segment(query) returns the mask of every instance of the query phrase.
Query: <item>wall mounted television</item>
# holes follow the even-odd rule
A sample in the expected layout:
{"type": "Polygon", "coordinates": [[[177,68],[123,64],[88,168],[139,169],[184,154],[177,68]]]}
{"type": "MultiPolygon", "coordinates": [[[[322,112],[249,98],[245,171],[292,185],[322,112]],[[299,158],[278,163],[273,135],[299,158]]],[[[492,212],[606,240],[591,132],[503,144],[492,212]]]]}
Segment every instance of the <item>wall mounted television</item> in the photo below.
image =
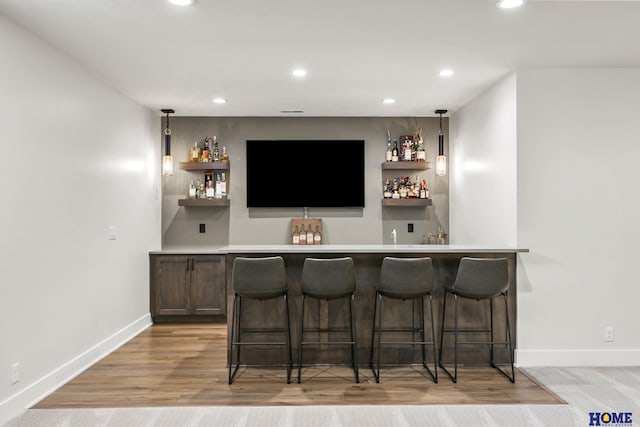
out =
{"type": "Polygon", "coordinates": [[[247,208],[325,207],[329,208],[346,207],[364,207],[364,184],[365,180],[364,157],[364,140],[246,140],[246,174],[247,208]]]}

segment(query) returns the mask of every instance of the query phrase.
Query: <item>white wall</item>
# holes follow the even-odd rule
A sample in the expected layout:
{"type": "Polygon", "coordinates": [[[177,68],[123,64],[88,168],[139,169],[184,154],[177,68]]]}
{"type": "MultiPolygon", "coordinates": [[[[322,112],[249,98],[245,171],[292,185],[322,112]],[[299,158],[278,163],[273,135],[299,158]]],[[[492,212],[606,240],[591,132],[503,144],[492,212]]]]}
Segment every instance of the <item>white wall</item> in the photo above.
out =
{"type": "Polygon", "coordinates": [[[450,167],[451,179],[450,210],[451,244],[465,244],[515,246],[517,241],[516,224],[516,162],[517,148],[516,119],[517,115],[516,94],[516,75],[512,74],[496,84],[476,99],[454,114],[451,121],[450,167]]]}
{"type": "Polygon", "coordinates": [[[79,66],[0,15],[0,51],[2,55],[0,70],[0,187],[2,196],[0,260],[0,425],[79,370],[149,324],[148,269],[148,251],[160,248],[160,202],[159,171],[160,121],[156,115],[94,79],[79,66]],[[9,385],[10,364],[20,363],[20,382],[9,385]],[[117,240],[107,240],[109,226],[117,226],[117,240]]]}
{"type": "Polygon", "coordinates": [[[518,283],[518,361],[520,365],[640,365],[640,278],[637,271],[640,235],[640,170],[638,166],[640,155],[640,70],[586,69],[526,70],[518,74],[518,246],[530,248],[531,252],[520,256],[518,283]],[[603,342],[604,326],[615,326],[615,342],[603,342]]]}

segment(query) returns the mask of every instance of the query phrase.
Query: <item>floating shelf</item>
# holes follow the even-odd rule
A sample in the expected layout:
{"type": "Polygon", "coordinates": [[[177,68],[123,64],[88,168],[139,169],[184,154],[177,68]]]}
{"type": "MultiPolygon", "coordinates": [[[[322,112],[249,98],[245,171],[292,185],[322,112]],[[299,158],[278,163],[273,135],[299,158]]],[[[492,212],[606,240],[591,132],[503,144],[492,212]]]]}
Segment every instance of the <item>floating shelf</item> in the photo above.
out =
{"type": "Polygon", "coordinates": [[[230,170],[230,162],[180,162],[179,167],[183,170],[191,171],[210,170],[230,170]]]}
{"type": "Polygon", "coordinates": [[[192,207],[226,207],[230,206],[230,200],[226,198],[222,199],[179,199],[178,202],[179,206],[192,207]]]}
{"type": "Polygon", "coordinates": [[[405,161],[400,161],[396,162],[382,162],[382,170],[424,170],[429,169],[429,162],[405,161]]]}
{"type": "Polygon", "coordinates": [[[382,206],[395,207],[423,207],[432,205],[432,199],[408,198],[403,199],[382,199],[382,206]]]}

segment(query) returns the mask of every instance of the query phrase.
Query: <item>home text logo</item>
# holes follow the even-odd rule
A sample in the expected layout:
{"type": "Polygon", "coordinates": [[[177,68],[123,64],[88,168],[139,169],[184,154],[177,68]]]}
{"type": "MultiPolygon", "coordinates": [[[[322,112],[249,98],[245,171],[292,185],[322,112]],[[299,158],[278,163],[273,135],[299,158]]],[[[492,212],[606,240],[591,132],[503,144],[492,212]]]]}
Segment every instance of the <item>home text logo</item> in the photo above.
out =
{"type": "Polygon", "coordinates": [[[590,418],[589,426],[633,426],[632,416],[632,412],[589,412],[589,420],[590,418]]]}

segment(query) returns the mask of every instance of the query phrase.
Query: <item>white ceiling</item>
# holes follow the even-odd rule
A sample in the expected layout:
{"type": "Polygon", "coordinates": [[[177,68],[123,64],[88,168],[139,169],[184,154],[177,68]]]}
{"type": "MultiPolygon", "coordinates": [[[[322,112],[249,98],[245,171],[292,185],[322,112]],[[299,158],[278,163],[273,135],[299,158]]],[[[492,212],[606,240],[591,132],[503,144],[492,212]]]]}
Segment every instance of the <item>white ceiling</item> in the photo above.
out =
{"type": "Polygon", "coordinates": [[[496,9],[494,0],[201,0],[188,7],[178,7],[161,0],[0,0],[0,12],[77,60],[109,84],[149,109],[175,108],[177,115],[220,116],[282,116],[281,109],[304,109],[304,116],[432,116],[436,108],[459,109],[503,76],[516,70],[534,67],[640,67],[640,1],[587,1],[531,0],[518,10],[496,9]],[[297,80],[290,75],[294,66],[308,69],[307,77],[297,80]],[[437,76],[440,68],[452,67],[456,74],[447,80],[437,76]],[[211,103],[216,95],[230,100],[222,106],[211,103]],[[383,105],[380,101],[387,96],[398,100],[394,105],[383,105]]]}

